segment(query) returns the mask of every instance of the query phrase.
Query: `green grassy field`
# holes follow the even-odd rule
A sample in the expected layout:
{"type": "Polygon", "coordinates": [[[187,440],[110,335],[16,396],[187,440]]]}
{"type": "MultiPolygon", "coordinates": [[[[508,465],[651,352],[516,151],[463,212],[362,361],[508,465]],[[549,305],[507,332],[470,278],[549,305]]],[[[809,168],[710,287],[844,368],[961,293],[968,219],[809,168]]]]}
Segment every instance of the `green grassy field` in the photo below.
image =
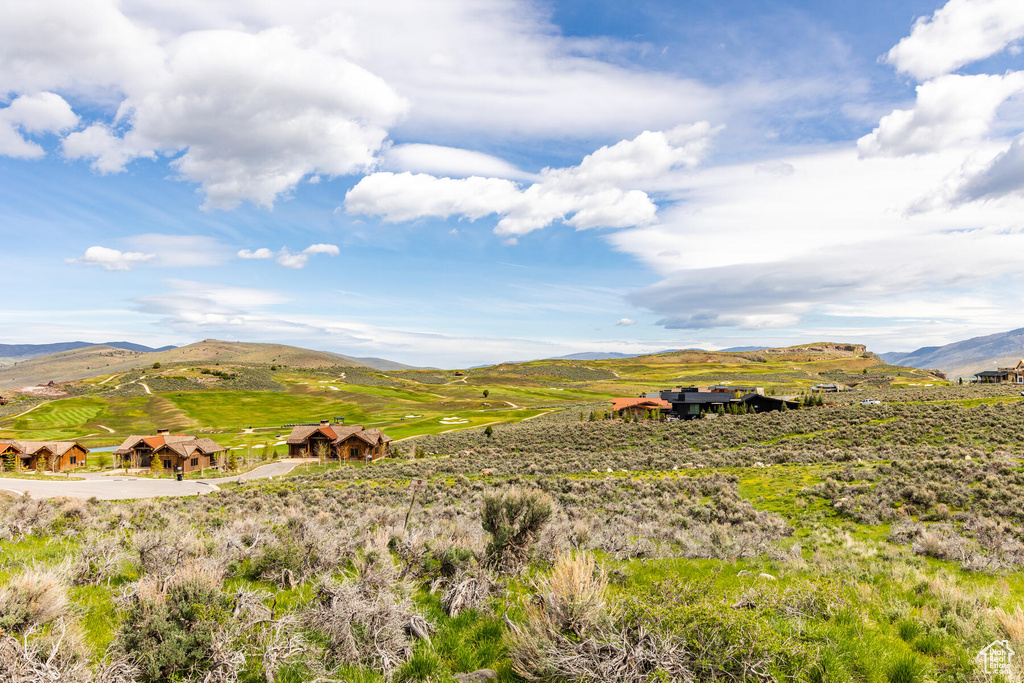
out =
{"type": "MultiPolygon", "coordinates": [[[[750,354],[680,352],[630,359],[594,361],[540,361],[466,370],[462,375],[434,370],[375,371],[366,368],[326,367],[322,368],[251,365],[249,359],[270,353],[276,361],[278,349],[246,351],[245,362],[232,363],[219,345],[200,354],[220,359],[215,363],[175,362],[171,353],[161,367],[115,373],[108,371],[66,386],[75,396],[51,401],[18,417],[0,417],[0,437],[39,440],[78,439],[88,446],[114,445],[130,434],[152,433],[158,428],[208,434],[225,446],[262,444],[288,428],[284,425],[344,417],[346,422],[382,428],[394,439],[521,420],[571,404],[599,405],[616,396],[629,396],[682,384],[709,384],[718,382],[764,386],[771,393],[799,393],[821,381],[861,382],[868,392],[886,387],[940,383],[922,371],[882,365],[871,355],[830,350],[791,353],[779,358],[750,354]]],[[[32,407],[31,402],[9,407],[9,416],[32,407]]]]}

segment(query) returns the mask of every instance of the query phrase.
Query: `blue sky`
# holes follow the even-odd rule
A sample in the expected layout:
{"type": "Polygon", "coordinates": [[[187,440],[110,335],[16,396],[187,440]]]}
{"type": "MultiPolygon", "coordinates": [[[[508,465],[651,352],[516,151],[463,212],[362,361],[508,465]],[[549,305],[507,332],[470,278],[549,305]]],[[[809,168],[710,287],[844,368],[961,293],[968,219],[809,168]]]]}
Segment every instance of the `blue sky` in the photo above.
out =
{"type": "Polygon", "coordinates": [[[1015,0],[872,2],[475,2],[471,0],[265,3],[43,0],[0,6],[0,202],[6,257],[0,341],[11,343],[124,339],[161,346],[213,338],[276,342],[447,368],[592,350],[642,352],[691,346],[778,345],[823,340],[863,342],[876,351],[905,350],[1020,326],[1024,132],[1024,8],[1015,0]]]}

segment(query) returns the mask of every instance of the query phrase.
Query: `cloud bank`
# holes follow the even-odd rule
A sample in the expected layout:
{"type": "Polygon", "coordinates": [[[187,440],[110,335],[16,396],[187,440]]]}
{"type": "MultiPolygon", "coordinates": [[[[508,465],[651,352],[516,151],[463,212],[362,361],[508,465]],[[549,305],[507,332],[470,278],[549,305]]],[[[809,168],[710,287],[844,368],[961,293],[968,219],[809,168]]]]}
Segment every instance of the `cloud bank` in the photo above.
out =
{"type": "Polygon", "coordinates": [[[378,172],[365,177],[346,194],[345,206],[347,213],[377,215],[390,222],[407,221],[423,217],[447,218],[457,216],[473,220],[492,214],[501,215],[494,232],[498,235],[515,238],[561,221],[579,230],[598,227],[621,228],[647,224],[654,219],[658,207],[645,192],[637,188],[673,169],[695,166],[707,152],[711,138],[717,131],[707,121],[663,131],[646,131],[634,138],[601,148],[584,158],[578,166],[542,170],[538,181],[524,188],[507,179],[473,177],[461,179],[441,178],[426,174],[378,172]]]}

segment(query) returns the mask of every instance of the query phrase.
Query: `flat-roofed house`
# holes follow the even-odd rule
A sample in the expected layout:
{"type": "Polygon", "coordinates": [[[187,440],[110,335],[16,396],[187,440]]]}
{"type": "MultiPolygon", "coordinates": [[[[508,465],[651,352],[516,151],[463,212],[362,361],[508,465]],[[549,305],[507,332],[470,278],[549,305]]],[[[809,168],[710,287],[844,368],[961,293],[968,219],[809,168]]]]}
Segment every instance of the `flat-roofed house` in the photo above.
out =
{"type": "Polygon", "coordinates": [[[31,441],[19,440],[12,443],[21,451],[17,455],[20,461],[20,467],[22,471],[36,470],[41,466],[45,471],[56,472],[79,468],[87,464],[88,449],[74,441],[31,441]]]}
{"type": "Polygon", "coordinates": [[[713,391],[702,391],[700,387],[683,387],[678,389],[662,391],[661,398],[670,403],[671,409],[666,412],[668,419],[696,419],[709,412],[725,411],[741,408],[755,412],[766,412],[787,409],[798,409],[798,402],[765,396],[756,391],[737,396],[731,392],[713,391]]]}
{"type": "Polygon", "coordinates": [[[170,473],[187,473],[219,466],[219,457],[226,449],[210,439],[180,434],[170,434],[168,429],[158,429],[156,435],[133,435],[128,437],[113,454],[128,462],[132,468],[151,468],[154,460],[158,458],[164,470],[170,473]]]}
{"type": "Polygon", "coordinates": [[[1003,367],[996,370],[988,370],[976,373],[973,383],[1005,383],[1024,384],[1024,360],[1020,360],[1014,367],[1003,367]]]}
{"type": "Polygon", "coordinates": [[[290,457],[318,457],[322,454],[329,459],[357,461],[370,461],[391,456],[390,443],[393,440],[378,429],[366,429],[360,425],[344,425],[323,420],[317,425],[301,425],[293,427],[287,442],[290,457]]]}

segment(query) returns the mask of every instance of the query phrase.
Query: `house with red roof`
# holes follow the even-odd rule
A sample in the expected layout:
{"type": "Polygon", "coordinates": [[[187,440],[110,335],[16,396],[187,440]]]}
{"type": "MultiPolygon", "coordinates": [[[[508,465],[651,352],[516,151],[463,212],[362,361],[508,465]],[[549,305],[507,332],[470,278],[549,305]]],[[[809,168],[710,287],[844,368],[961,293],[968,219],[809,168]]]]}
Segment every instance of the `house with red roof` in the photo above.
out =
{"type": "Polygon", "coordinates": [[[322,455],[328,459],[358,461],[370,461],[391,456],[390,445],[392,439],[377,429],[366,429],[360,425],[346,425],[323,420],[317,425],[300,425],[294,427],[287,440],[290,457],[318,457],[322,455]]]}
{"type": "Polygon", "coordinates": [[[612,409],[621,417],[641,417],[647,414],[652,410],[661,411],[666,410],[670,410],[672,406],[669,402],[659,398],[641,397],[621,397],[612,399],[612,409]]]}

